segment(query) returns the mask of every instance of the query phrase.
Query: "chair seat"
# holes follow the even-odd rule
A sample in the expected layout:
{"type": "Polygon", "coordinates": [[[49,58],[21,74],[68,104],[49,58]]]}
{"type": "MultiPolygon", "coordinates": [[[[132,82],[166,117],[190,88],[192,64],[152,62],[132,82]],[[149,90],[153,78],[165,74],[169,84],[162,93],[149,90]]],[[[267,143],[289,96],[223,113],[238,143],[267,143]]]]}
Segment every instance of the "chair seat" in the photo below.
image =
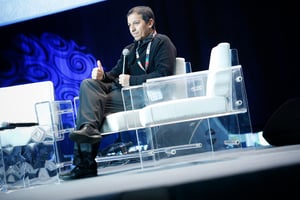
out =
{"type": "Polygon", "coordinates": [[[194,97],[181,99],[158,103],[151,105],[147,106],[141,110],[140,115],[140,119],[143,126],[156,125],[190,120],[195,118],[208,117],[212,115],[217,115],[223,113],[227,111],[227,106],[228,104],[226,98],[221,96],[214,96],[210,97],[206,96],[202,96],[198,97],[194,97]]]}
{"type": "Polygon", "coordinates": [[[217,96],[212,97],[204,96],[196,97],[180,99],[164,102],[149,105],[141,109],[129,111],[124,111],[110,114],[106,117],[100,131],[104,134],[103,135],[115,132],[123,131],[145,127],[158,124],[171,123],[181,121],[185,121],[197,118],[205,117],[219,114],[227,111],[227,101],[225,97],[217,96]]]}
{"type": "Polygon", "coordinates": [[[142,126],[139,119],[139,115],[140,109],[138,109],[136,110],[124,111],[110,114],[106,116],[100,130],[103,135],[121,131],[124,131],[138,128],[142,126]]]}

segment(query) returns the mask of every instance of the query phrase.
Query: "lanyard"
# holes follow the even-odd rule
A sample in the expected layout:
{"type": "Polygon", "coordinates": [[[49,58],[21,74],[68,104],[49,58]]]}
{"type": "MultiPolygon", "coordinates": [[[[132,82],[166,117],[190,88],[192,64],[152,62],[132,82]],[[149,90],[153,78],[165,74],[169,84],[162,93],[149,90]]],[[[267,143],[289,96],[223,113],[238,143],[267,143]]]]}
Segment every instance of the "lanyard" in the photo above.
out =
{"type": "Polygon", "coordinates": [[[156,31],[155,33],[154,31],[153,36],[150,42],[148,43],[146,51],[145,66],[145,68],[142,64],[139,58],[140,57],[138,52],[139,46],[137,47],[136,51],[136,55],[137,63],[142,70],[146,72],[147,69],[149,65],[149,61],[150,51],[152,41],[156,34],[156,31]]]}

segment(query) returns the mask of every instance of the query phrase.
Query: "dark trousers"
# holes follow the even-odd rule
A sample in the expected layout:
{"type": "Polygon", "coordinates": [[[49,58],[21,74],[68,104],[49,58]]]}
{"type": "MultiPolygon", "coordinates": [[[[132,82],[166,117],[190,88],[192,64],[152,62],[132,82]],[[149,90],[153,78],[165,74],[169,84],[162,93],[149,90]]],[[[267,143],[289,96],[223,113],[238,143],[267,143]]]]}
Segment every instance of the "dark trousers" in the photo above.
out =
{"type": "MultiPolygon", "coordinates": [[[[80,88],[80,96],[79,94],[80,104],[78,110],[76,124],[77,129],[80,129],[83,125],[88,124],[93,126],[98,129],[101,127],[103,120],[107,114],[117,112],[125,110],[124,109],[121,92],[120,88],[117,88],[114,83],[104,83],[104,82],[91,79],[87,79],[82,81],[80,88]]],[[[74,143],[74,155],[73,164],[77,166],[88,168],[97,168],[97,164],[95,161],[95,157],[97,156],[99,145],[101,143],[87,144],[85,143],[81,144],[74,143]]]]}
{"type": "Polygon", "coordinates": [[[79,94],[80,103],[77,115],[76,127],[79,129],[85,124],[90,124],[96,128],[100,130],[104,117],[108,114],[123,111],[124,109],[121,92],[121,89],[116,87],[114,83],[105,83],[101,81],[97,81],[92,79],[86,79],[81,83],[80,90],[80,96],[79,94]]]}

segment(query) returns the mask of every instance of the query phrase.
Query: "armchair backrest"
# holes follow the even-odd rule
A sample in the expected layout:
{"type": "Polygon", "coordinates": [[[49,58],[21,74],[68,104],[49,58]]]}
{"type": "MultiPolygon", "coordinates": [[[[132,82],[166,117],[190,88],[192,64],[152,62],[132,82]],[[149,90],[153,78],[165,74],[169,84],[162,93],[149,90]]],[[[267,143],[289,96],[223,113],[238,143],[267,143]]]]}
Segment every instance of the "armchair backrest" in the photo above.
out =
{"type": "Polygon", "coordinates": [[[35,111],[35,105],[37,102],[48,101],[54,101],[54,89],[52,81],[44,81],[42,82],[31,83],[19,85],[0,88],[0,112],[1,110],[0,117],[0,122],[37,122],[37,119],[35,111]]]}
{"type": "Polygon", "coordinates": [[[186,65],[185,58],[181,57],[176,57],[176,62],[174,74],[176,75],[181,74],[185,74],[186,72],[186,65]]]}

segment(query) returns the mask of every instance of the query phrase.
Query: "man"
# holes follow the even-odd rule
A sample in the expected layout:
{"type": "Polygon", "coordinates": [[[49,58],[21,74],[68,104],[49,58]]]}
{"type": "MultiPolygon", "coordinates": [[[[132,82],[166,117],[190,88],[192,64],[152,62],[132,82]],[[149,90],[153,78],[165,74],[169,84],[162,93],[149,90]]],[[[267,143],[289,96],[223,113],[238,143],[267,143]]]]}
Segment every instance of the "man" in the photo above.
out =
{"type": "Polygon", "coordinates": [[[78,129],[69,134],[69,138],[75,142],[74,149],[74,158],[73,163],[76,167],[71,171],[68,178],[74,179],[93,176],[97,176],[97,164],[95,160],[100,142],[102,137],[99,131],[103,120],[107,114],[122,111],[124,110],[121,92],[122,87],[141,84],[150,78],[172,75],[174,69],[177,52],[175,47],[171,41],[167,36],[156,32],[155,21],[155,17],[153,11],[148,6],[138,6],[129,10],[127,14],[127,19],[129,30],[134,39],[134,42],[125,47],[123,51],[126,55],[126,62],[125,69],[123,69],[123,62],[124,56],[122,55],[114,68],[108,72],[104,71],[99,60],[97,62],[97,67],[92,70],[92,79],[86,79],[82,81],[80,88],[80,104],[77,116],[76,126],[78,129]]]}

